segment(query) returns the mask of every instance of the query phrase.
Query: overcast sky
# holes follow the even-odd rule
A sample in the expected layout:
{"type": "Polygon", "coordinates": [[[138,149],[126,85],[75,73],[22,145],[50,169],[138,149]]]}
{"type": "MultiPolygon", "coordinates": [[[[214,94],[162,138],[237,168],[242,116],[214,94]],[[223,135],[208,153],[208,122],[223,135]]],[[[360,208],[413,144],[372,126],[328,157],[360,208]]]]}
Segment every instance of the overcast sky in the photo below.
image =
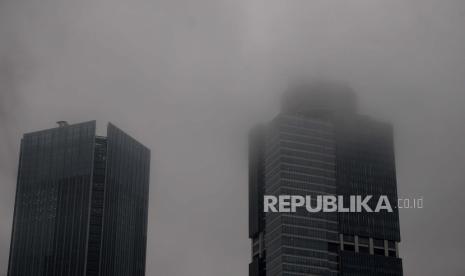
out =
{"type": "Polygon", "coordinates": [[[465,276],[465,229],[463,201],[465,178],[465,0],[133,0],[0,0],[0,275],[6,275],[13,209],[19,142],[22,133],[52,127],[60,119],[73,123],[96,119],[101,131],[109,120],[152,149],[152,171],[150,199],[147,276],[213,276],[218,275],[247,276],[250,253],[247,226],[247,174],[246,133],[255,122],[270,120],[279,110],[277,103],[288,80],[298,75],[349,81],[360,96],[360,112],[393,123],[395,131],[399,197],[424,196],[425,209],[400,212],[402,241],[401,247],[405,276],[442,275],[465,276]]]}

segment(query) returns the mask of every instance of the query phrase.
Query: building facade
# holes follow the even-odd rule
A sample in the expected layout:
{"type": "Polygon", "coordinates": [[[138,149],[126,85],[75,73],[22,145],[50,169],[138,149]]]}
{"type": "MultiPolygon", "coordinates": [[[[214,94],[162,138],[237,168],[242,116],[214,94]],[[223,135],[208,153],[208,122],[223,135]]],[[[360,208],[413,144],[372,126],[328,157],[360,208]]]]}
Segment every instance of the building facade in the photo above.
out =
{"type": "Polygon", "coordinates": [[[400,238],[398,211],[374,213],[309,212],[301,208],[289,213],[263,212],[263,195],[298,195],[315,197],[319,195],[340,195],[348,198],[352,195],[371,195],[375,198],[385,194],[393,204],[397,204],[397,190],[392,129],[390,125],[358,114],[355,95],[349,88],[342,85],[325,83],[314,83],[291,89],[284,94],[282,111],[271,123],[253,129],[250,136],[249,173],[249,237],[252,241],[252,261],[249,267],[249,276],[295,276],[299,275],[380,276],[402,276],[402,263],[398,253],[400,238]]]}
{"type": "Polygon", "coordinates": [[[107,137],[97,136],[95,121],[71,125],[61,122],[59,127],[41,131],[25,134],[21,143],[13,226],[8,272],[8,276],[114,276],[145,275],[146,241],[147,237],[148,199],[150,164],[150,150],[111,124],[107,127],[107,137]]]}

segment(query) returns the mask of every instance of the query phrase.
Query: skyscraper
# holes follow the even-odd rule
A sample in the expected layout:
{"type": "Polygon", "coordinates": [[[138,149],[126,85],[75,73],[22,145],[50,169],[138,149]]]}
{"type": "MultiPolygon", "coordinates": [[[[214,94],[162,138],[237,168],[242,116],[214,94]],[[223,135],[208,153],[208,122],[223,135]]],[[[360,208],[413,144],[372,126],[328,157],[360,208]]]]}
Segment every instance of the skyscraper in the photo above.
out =
{"type": "Polygon", "coordinates": [[[92,121],[68,126],[67,122],[59,122],[59,127],[41,131],[25,134],[21,142],[20,156],[8,274],[13,276],[145,276],[145,268],[150,155],[150,150],[111,124],[107,127],[107,137],[96,136],[96,123],[92,121]]]}
{"type": "Polygon", "coordinates": [[[393,205],[397,203],[397,190],[392,126],[358,114],[355,94],[348,86],[332,83],[316,82],[311,84],[293,87],[284,94],[281,113],[268,124],[252,129],[250,137],[249,170],[249,237],[252,241],[252,261],[249,267],[249,276],[346,275],[369,276],[402,276],[402,264],[398,251],[400,236],[398,211],[373,213],[341,212],[323,212],[311,213],[303,209],[288,213],[263,212],[263,195],[299,195],[303,196],[340,195],[347,198],[351,195],[371,195],[375,198],[385,194],[393,205]]]}

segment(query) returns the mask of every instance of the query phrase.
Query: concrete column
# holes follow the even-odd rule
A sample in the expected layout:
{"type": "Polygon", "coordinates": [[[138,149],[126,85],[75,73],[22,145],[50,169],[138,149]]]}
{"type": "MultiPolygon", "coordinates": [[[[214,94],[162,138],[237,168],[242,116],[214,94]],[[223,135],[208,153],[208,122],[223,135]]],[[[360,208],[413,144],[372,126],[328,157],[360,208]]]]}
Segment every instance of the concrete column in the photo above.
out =
{"type": "Polygon", "coordinates": [[[388,247],[388,241],[386,240],[384,240],[384,246],[385,256],[389,256],[388,247]]]}
{"type": "Polygon", "coordinates": [[[341,251],[345,250],[344,249],[344,243],[343,234],[339,234],[340,248],[341,251]]]}
{"type": "Polygon", "coordinates": [[[251,239],[251,257],[252,261],[255,253],[254,250],[254,239],[251,239]]]}
{"type": "Polygon", "coordinates": [[[373,238],[369,238],[369,253],[370,255],[374,255],[374,249],[373,238]]]}

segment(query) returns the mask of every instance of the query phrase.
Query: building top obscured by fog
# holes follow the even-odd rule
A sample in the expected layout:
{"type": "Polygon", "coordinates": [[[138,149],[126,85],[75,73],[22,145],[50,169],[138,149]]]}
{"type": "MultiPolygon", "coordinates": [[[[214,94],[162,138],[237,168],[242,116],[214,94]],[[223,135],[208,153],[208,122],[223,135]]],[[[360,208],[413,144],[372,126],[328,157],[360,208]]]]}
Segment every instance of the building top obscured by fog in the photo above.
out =
{"type": "Polygon", "coordinates": [[[314,81],[312,82],[296,82],[291,84],[283,96],[282,103],[282,111],[286,113],[297,113],[304,114],[326,112],[349,113],[354,113],[357,109],[357,98],[353,89],[347,84],[339,82],[314,81]]]}

